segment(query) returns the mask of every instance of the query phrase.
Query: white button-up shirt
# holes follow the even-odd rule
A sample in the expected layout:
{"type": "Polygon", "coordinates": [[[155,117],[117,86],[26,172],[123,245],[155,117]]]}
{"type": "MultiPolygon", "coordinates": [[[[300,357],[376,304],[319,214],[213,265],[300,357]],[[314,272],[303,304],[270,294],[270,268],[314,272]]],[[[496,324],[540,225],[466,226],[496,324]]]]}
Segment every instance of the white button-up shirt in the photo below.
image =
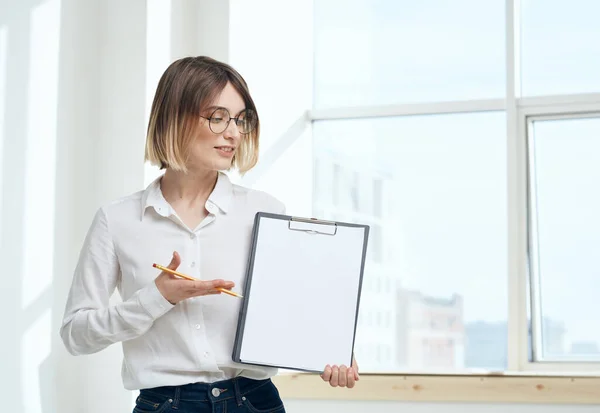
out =
{"type": "Polygon", "coordinates": [[[284,213],[284,205],[266,193],[233,185],[225,174],[220,173],[215,187],[205,205],[209,215],[194,229],[188,229],[162,195],[159,178],[144,190],[106,205],[97,211],[83,245],[75,272],[60,333],[67,350],[74,355],[95,353],[116,342],[122,342],[124,354],[122,373],[125,388],[131,390],[196,382],[212,382],[241,375],[258,380],[276,375],[277,369],[233,363],[232,354],[241,299],[224,294],[197,297],[185,300],[173,306],[159,292],[154,282],[160,271],[152,267],[153,263],[168,265],[175,250],[182,256],[179,271],[203,280],[222,279],[235,281],[234,291],[242,292],[254,218],[258,211],[284,213]],[[108,301],[116,287],[123,301],[111,306],[108,301]]]}

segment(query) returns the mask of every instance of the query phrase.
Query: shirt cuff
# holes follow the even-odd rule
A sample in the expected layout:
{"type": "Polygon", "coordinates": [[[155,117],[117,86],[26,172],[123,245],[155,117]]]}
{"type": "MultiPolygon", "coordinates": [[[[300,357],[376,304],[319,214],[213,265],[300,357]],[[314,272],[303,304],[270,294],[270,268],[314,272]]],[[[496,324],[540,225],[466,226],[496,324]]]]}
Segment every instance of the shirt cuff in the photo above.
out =
{"type": "Polygon", "coordinates": [[[138,298],[140,304],[151,317],[155,320],[170,310],[174,307],[160,292],[156,286],[155,282],[151,282],[150,284],[139,291],[138,298]]]}

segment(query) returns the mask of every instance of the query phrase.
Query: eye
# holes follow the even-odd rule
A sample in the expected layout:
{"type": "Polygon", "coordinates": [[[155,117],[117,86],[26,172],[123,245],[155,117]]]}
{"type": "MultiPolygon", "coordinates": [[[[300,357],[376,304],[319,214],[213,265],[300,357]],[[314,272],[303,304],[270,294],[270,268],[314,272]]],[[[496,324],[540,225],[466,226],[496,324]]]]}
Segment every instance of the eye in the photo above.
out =
{"type": "Polygon", "coordinates": [[[224,109],[219,108],[213,112],[210,119],[212,123],[217,124],[224,122],[226,122],[229,120],[229,116],[228,112],[224,109]]]}

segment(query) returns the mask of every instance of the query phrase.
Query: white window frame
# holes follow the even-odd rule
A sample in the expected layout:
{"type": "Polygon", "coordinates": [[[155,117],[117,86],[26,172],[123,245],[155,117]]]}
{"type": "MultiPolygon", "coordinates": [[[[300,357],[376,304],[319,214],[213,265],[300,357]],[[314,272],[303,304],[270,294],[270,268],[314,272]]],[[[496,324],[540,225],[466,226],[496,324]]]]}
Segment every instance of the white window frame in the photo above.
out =
{"type": "MultiPolygon", "coordinates": [[[[527,156],[525,176],[520,178],[527,181],[527,187],[531,185],[533,175],[535,171],[535,166],[532,162],[530,155],[533,150],[533,138],[530,134],[530,125],[536,121],[568,119],[600,118],[600,95],[595,95],[596,102],[578,100],[572,103],[565,103],[564,99],[557,100],[553,98],[549,98],[536,104],[523,107],[518,110],[521,141],[526,145],[527,156]]],[[[540,280],[540,274],[537,268],[537,247],[533,238],[536,231],[536,206],[534,195],[528,190],[526,199],[522,202],[527,212],[527,220],[526,233],[528,248],[525,258],[529,263],[529,267],[525,269],[526,277],[525,283],[530,283],[530,301],[526,304],[531,306],[532,340],[535,348],[542,348],[543,344],[535,332],[542,327],[537,325],[541,317],[541,299],[539,290],[540,280]]],[[[529,361],[527,342],[523,343],[520,339],[521,359],[525,361],[519,370],[528,371],[550,372],[558,370],[562,371],[581,372],[600,372],[600,362],[586,360],[583,356],[581,361],[574,361],[572,357],[565,357],[564,362],[557,356],[554,360],[542,361],[529,361]]],[[[524,319],[527,324],[527,312],[524,319]]],[[[589,100],[592,95],[584,97],[589,100]]]]}
{"type": "Polygon", "coordinates": [[[530,273],[528,265],[530,220],[529,215],[527,136],[528,118],[548,119],[553,116],[564,117],[582,117],[594,112],[600,112],[600,93],[527,97],[520,97],[520,46],[519,41],[520,15],[520,0],[506,0],[506,94],[504,98],[440,102],[321,109],[308,111],[307,120],[311,122],[327,120],[354,119],[392,116],[396,117],[420,115],[470,113],[493,111],[505,111],[507,124],[507,149],[508,273],[508,365],[505,373],[537,372],[562,374],[577,372],[600,377],[600,362],[533,362],[529,360],[528,347],[528,307],[530,303],[527,293],[530,273]]]}

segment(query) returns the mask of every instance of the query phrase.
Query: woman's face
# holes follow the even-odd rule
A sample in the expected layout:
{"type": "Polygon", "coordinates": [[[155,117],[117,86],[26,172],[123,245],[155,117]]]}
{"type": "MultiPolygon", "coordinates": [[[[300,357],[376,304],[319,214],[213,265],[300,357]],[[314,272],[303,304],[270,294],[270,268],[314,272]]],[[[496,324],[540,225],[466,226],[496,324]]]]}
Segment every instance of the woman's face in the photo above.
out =
{"type": "MultiPolygon", "coordinates": [[[[241,134],[234,120],[231,120],[224,131],[220,133],[216,133],[211,130],[208,119],[200,118],[200,124],[195,138],[190,147],[190,156],[188,162],[188,168],[191,170],[201,170],[220,171],[230,169],[236,151],[245,135],[241,134]]],[[[203,111],[202,116],[208,118],[212,115],[216,108],[225,108],[233,119],[246,108],[241,96],[231,84],[227,84],[213,104],[203,111]]],[[[221,121],[223,126],[227,119],[221,121]]]]}

